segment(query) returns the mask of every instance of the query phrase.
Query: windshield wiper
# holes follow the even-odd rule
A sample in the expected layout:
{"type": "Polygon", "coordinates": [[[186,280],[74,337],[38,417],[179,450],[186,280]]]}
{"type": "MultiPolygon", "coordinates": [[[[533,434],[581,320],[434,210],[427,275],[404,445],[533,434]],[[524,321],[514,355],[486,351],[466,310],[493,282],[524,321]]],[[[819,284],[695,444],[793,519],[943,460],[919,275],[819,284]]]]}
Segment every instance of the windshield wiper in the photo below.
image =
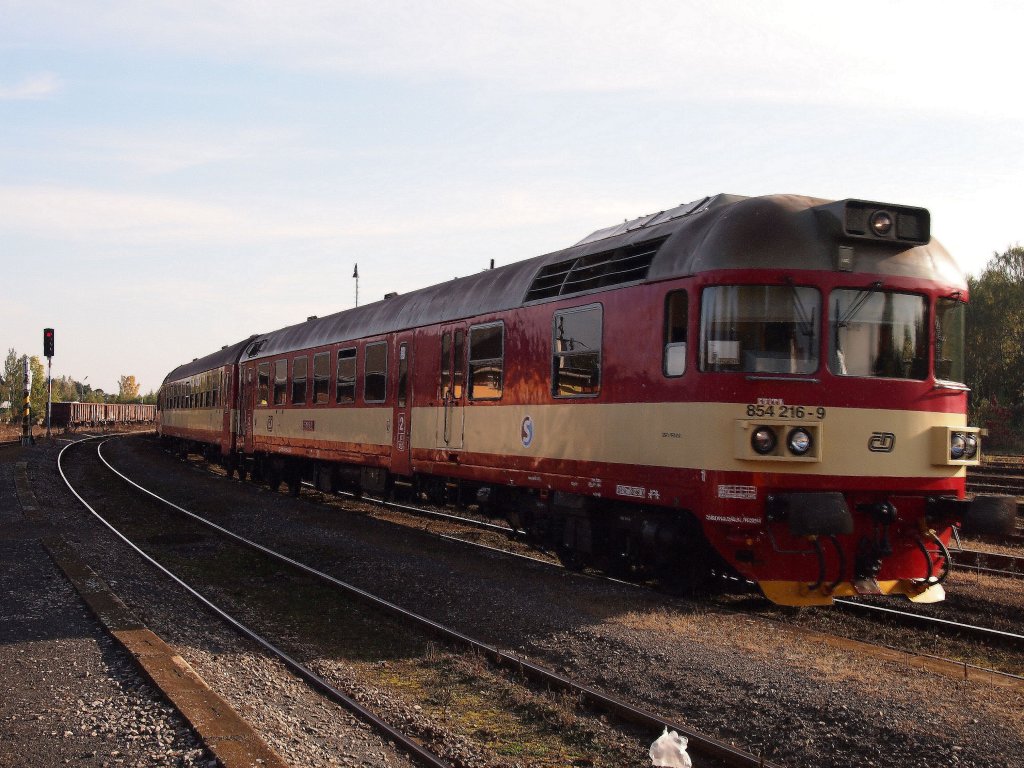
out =
{"type": "MultiPolygon", "coordinates": [[[[882,286],[882,281],[875,281],[866,289],[860,290],[849,307],[844,315],[837,320],[836,327],[846,327],[861,310],[873,293],[878,292],[882,286]]],[[[838,299],[837,301],[837,315],[838,313],[838,299]]]]}

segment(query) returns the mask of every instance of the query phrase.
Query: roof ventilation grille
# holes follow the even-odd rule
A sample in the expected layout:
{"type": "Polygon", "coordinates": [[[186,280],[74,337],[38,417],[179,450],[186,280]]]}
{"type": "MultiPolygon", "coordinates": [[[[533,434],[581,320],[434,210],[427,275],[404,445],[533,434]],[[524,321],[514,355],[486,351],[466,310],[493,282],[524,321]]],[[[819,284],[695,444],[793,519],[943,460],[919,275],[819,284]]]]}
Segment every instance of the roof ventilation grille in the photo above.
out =
{"type": "Polygon", "coordinates": [[[589,255],[576,257],[544,266],[536,275],[527,293],[525,301],[529,302],[548,298],[589,292],[612,286],[638,282],[645,279],[655,255],[667,238],[660,238],[633,245],[589,255]]]}

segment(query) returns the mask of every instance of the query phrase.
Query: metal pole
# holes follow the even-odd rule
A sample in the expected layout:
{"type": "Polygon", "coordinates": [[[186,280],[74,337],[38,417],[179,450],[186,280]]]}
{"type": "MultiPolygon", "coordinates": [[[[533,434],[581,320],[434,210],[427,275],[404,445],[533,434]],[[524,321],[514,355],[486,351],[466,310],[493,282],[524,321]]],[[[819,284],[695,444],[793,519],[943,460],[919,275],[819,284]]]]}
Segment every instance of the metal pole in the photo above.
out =
{"type": "Polygon", "coordinates": [[[47,356],[47,399],[46,422],[46,438],[49,440],[51,436],[51,419],[52,397],[52,358],[47,356]]]}

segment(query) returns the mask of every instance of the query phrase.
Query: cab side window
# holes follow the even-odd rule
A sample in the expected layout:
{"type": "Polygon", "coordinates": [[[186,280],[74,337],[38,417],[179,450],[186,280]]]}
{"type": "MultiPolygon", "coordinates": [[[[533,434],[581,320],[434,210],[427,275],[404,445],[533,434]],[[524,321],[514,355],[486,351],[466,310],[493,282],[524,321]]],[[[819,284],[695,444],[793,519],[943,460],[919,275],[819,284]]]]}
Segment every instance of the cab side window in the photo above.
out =
{"type": "Polygon", "coordinates": [[[665,319],[663,345],[663,374],[668,377],[680,377],[686,372],[688,295],[685,291],[673,291],[666,296],[665,309],[665,319]]]}

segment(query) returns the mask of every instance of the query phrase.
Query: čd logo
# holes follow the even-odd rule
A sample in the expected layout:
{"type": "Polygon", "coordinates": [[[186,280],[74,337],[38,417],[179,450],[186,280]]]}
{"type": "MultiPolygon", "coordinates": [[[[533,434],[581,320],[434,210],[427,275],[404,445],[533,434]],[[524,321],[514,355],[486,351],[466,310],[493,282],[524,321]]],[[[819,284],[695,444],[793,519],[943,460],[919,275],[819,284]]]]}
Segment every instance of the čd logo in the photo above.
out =
{"type": "Polygon", "coordinates": [[[895,444],[895,434],[888,432],[873,432],[869,440],[868,447],[871,452],[892,452],[895,444]]]}

